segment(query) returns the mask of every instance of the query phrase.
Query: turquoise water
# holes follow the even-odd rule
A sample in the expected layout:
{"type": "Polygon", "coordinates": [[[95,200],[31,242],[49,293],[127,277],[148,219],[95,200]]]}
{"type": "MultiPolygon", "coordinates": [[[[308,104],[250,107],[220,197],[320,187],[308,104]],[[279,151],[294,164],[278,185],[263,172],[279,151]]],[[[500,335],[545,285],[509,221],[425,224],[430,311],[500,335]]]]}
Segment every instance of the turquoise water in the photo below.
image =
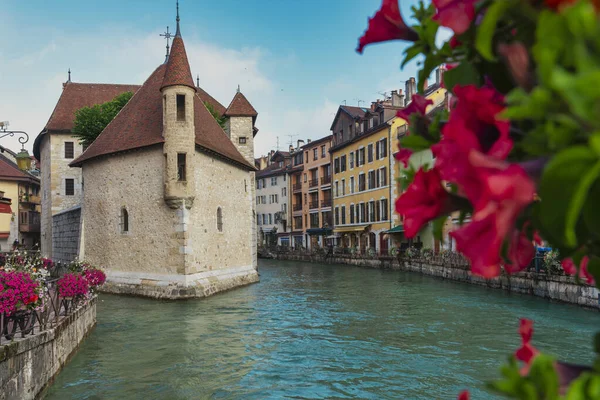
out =
{"type": "Polygon", "coordinates": [[[484,382],[497,377],[499,364],[520,344],[517,328],[520,316],[535,320],[534,344],[566,361],[590,363],[592,355],[591,346],[592,334],[600,328],[600,313],[532,297],[441,280],[412,273],[363,269],[357,267],[274,261],[260,261],[260,283],[200,300],[169,302],[105,295],[99,297],[97,326],[55,381],[45,399],[280,399],[360,398],[365,399],[453,399],[462,388],[471,388],[472,399],[496,398],[484,390],[484,382]]]}

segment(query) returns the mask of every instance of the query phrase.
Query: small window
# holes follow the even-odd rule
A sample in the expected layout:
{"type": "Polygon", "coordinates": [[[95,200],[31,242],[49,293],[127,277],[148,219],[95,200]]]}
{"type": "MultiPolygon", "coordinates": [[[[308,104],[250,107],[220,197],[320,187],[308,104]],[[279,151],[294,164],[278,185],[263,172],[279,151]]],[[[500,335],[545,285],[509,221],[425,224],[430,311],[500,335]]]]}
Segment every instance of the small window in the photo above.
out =
{"type": "Polygon", "coordinates": [[[74,142],[65,142],[64,145],[64,156],[66,159],[70,159],[74,158],[74,142]]]}
{"type": "Polygon", "coordinates": [[[179,94],[176,95],[177,111],[177,120],[180,121],[185,121],[185,95],[179,94]]]}
{"type": "Polygon", "coordinates": [[[124,206],[121,210],[121,229],[122,233],[130,232],[129,231],[129,221],[128,212],[126,208],[124,206]]]}
{"type": "Polygon", "coordinates": [[[247,138],[245,137],[239,137],[239,144],[246,144],[247,142],[247,138]]]}
{"type": "Polygon", "coordinates": [[[222,211],[221,207],[218,207],[217,210],[217,228],[219,232],[223,232],[223,220],[222,211]]]}
{"type": "Polygon", "coordinates": [[[65,195],[69,196],[73,196],[74,194],[74,179],[65,179],[65,195]]]}
{"type": "Polygon", "coordinates": [[[186,181],[186,154],[184,153],[178,153],[177,156],[177,165],[178,181],[186,181]]]}

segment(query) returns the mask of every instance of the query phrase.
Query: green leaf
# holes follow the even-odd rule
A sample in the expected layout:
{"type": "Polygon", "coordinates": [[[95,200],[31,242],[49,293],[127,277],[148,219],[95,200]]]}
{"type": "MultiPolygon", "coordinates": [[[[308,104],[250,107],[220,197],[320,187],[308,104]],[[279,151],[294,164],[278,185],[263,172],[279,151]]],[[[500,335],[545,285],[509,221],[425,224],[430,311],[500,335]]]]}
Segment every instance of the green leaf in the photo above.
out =
{"type": "Polygon", "coordinates": [[[491,6],[486,10],[484,18],[477,30],[477,34],[475,42],[475,46],[479,53],[487,60],[492,61],[495,59],[492,48],[493,39],[498,21],[514,4],[514,2],[505,0],[506,1],[499,1],[493,2],[491,6]]]}
{"type": "Polygon", "coordinates": [[[555,359],[544,354],[540,354],[535,357],[531,365],[528,377],[536,387],[536,391],[540,396],[538,398],[548,400],[555,400],[559,398],[559,381],[558,376],[554,367],[555,359]]]}
{"type": "Polygon", "coordinates": [[[439,217],[433,221],[433,230],[434,238],[438,240],[442,243],[444,242],[443,233],[443,229],[446,222],[448,218],[447,215],[444,215],[439,217]]]}
{"type": "MultiPolygon", "coordinates": [[[[587,181],[581,182],[582,178],[597,164],[598,160],[595,154],[587,146],[573,146],[559,153],[549,162],[544,171],[539,188],[539,195],[541,199],[537,216],[545,231],[552,232],[559,241],[553,245],[564,246],[572,249],[578,244],[573,242],[573,234],[572,230],[575,223],[578,230],[581,224],[577,224],[579,214],[581,210],[581,198],[575,198],[576,193],[585,200],[585,192],[578,191],[580,184],[588,185],[587,181]],[[571,212],[570,207],[578,207],[571,212]],[[570,232],[567,236],[567,226],[570,232]]],[[[585,239],[579,236],[579,240],[585,239]]]]}
{"type": "Polygon", "coordinates": [[[410,149],[414,151],[419,151],[427,149],[431,146],[431,143],[421,136],[415,135],[409,135],[404,137],[400,139],[401,146],[404,148],[410,149]]]}
{"type": "Polygon", "coordinates": [[[463,62],[455,67],[449,70],[444,73],[444,86],[450,90],[452,90],[457,84],[462,86],[472,84],[479,86],[481,81],[480,80],[480,74],[471,62],[463,62]]]}
{"type": "Polygon", "coordinates": [[[583,207],[582,213],[584,222],[587,228],[596,238],[596,240],[600,240],[600,207],[597,206],[600,204],[600,182],[596,182],[589,190],[587,197],[587,200],[583,207]]]}
{"type": "Polygon", "coordinates": [[[421,43],[417,42],[416,43],[406,49],[404,53],[404,59],[402,63],[401,64],[401,69],[403,69],[404,68],[406,64],[419,55],[422,54],[424,49],[421,43]]]}
{"type": "Polygon", "coordinates": [[[575,229],[590,189],[593,184],[597,181],[600,176],[600,161],[596,161],[596,164],[588,171],[583,175],[575,189],[573,196],[568,206],[566,218],[565,234],[568,246],[575,247],[578,245],[575,229]]]}
{"type": "Polygon", "coordinates": [[[596,283],[596,286],[599,287],[600,285],[600,258],[597,256],[591,256],[588,262],[587,267],[589,273],[593,276],[596,283]]]}
{"type": "Polygon", "coordinates": [[[592,150],[600,157],[600,132],[596,132],[590,136],[589,143],[592,150]]]}

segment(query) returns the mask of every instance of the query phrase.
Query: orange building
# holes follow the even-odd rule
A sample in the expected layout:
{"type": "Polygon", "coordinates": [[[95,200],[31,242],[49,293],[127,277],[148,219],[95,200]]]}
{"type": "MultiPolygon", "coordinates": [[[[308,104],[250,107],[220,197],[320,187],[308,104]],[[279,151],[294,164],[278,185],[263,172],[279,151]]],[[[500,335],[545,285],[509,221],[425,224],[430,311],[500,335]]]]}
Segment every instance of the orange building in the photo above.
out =
{"type": "Polygon", "coordinates": [[[304,247],[310,249],[325,245],[325,237],[331,234],[333,225],[332,216],[331,161],[329,152],[332,141],[332,135],[310,142],[300,147],[293,153],[292,188],[292,242],[294,247],[304,247]]]}

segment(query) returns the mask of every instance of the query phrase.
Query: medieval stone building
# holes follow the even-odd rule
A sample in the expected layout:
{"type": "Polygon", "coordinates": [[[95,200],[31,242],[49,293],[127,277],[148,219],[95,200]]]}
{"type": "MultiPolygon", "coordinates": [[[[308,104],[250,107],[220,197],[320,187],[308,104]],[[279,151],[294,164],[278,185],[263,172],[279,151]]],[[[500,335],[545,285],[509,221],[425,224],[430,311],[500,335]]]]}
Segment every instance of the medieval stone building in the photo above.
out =
{"type": "Polygon", "coordinates": [[[82,216],[82,235],[79,257],[93,264],[104,266],[108,277],[106,290],[164,298],[202,297],[223,290],[257,281],[254,163],[254,140],[257,113],[239,89],[227,109],[194,84],[178,22],[177,31],[170,54],[164,64],[159,65],[128,103],[92,144],[69,164],[72,169],[81,169],[82,216]],[[224,130],[207,108],[205,101],[226,118],[224,130]]]}

